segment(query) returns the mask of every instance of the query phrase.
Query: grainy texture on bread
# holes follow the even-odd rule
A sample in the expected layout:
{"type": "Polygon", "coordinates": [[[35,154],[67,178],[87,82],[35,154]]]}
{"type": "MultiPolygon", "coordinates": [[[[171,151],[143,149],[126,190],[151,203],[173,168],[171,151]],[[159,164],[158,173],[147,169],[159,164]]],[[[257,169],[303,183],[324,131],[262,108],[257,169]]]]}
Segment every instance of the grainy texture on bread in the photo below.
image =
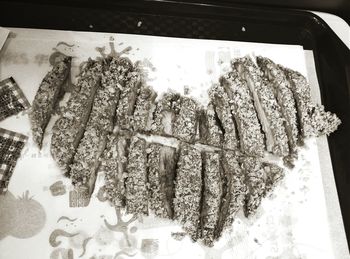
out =
{"type": "Polygon", "coordinates": [[[157,217],[166,218],[173,219],[173,201],[175,194],[174,185],[177,156],[175,148],[170,147],[159,144],[152,143],[147,146],[148,159],[147,163],[148,169],[149,198],[149,208],[154,212],[157,217]]]}
{"type": "Polygon", "coordinates": [[[236,71],[231,71],[222,77],[221,80],[222,87],[224,87],[229,99],[231,110],[237,125],[238,133],[239,131],[240,148],[243,153],[250,156],[257,156],[261,157],[264,155],[265,145],[264,138],[254,105],[253,99],[250,91],[245,81],[240,78],[236,71]]]}
{"type": "Polygon", "coordinates": [[[62,116],[54,123],[51,141],[51,154],[58,165],[64,172],[69,174],[69,166],[71,163],[79,143],[84,133],[87,121],[88,121],[96,91],[100,87],[100,83],[102,71],[102,64],[93,60],[89,60],[85,66],[78,80],[77,85],[78,91],[72,93],[66,105],[63,109],[62,116]]]}
{"type": "MultiPolygon", "coordinates": [[[[127,64],[128,68],[125,74],[123,84],[121,89],[119,101],[116,113],[116,122],[121,129],[125,129],[130,130],[132,129],[132,123],[137,97],[139,93],[143,78],[142,77],[142,71],[135,67],[133,67],[132,63],[127,64]]],[[[124,62],[127,63],[127,61],[124,62]]]]}
{"type": "Polygon", "coordinates": [[[294,95],[296,102],[298,114],[298,119],[302,138],[313,136],[328,135],[336,130],[341,123],[340,119],[334,114],[325,111],[322,105],[313,104],[311,98],[311,89],[309,84],[304,76],[298,72],[290,69],[278,66],[283,70],[287,77],[290,83],[291,89],[294,95]]]}
{"type": "Polygon", "coordinates": [[[270,59],[258,56],[257,59],[257,63],[264,73],[264,75],[269,83],[268,86],[273,87],[276,98],[278,102],[282,109],[282,113],[285,120],[285,126],[288,138],[289,148],[289,155],[285,157],[285,162],[288,164],[293,165],[296,158],[297,160],[297,153],[298,133],[299,135],[298,126],[297,113],[295,100],[288,81],[283,71],[274,63],[270,59]]]}
{"type": "Polygon", "coordinates": [[[315,136],[328,135],[336,130],[341,123],[341,120],[336,116],[337,115],[330,112],[326,111],[323,105],[315,105],[310,109],[311,119],[311,125],[313,132],[313,136],[315,136]]]}
{"type": "Polygon", "coordinates": [[[214,105],[211,103],[209,103],[206,109],[202,109],[200,112],[199,119],[199,128],[200,142],[207,145],[211,145],[217,147],[222,147],[224,138],[223,133],[218,121],[218,118],[215,112],[214,105]]]}
{"type": "Polygon", "coordinates": [[[156,108],[153,116],[151,130],[153,134],[169,136],[172,136],[174,131],[173,127],[174,121],[180,110],[181,103],[180,98],[180,94],[171,92],[169,92],[164,94],[156,104],[156,108]]]}
{"type": "Polygon", "coordinates": [[[215,233],[217,226],[220,211],[220,207],[223,190],[223,185],[221,179],[222,175],[220,163],[220,154],[217,152],[203,152],[202,156],[203,162],[203,189],[204,187],[202,199],[201,222],[200,228],[201,232],[201,239],[206,246],[212,246],[215,238],[215,233]]]}
{"type": "Polygon", "coordinates": [[[248,56],[234,60],[233,68],[238,70],[243,78],[245,79],[253,97],[256,110],[266,138],[266,145],[267,151],[271,152],[276,155],[283,157],[289,155],[288,139],[284,123],[284,118],[282,117],[281,108],[276,99],[272,88],[267,85],[268,82],[261,77],[262,71],[257,67],[249,56],[248,56]]]}
{"type": "Polygon", "coordinates": [[[105,183],[104,188],[106,197],[109,201],[114,207],[125,207],[125,195],[126,191],[125,182],[127,175],[127,171],[128,153],[130,141],[130,136],[122,134],[109,134],[107,138],[106,146],[104,152],[102,156],[101,166],[100,170],[105,173],[105,183]]]}
{"type": "Polygon", "coordinates": [[[133,116],[133,130],[139,132],[149,132],[151,129],[152,118],[155,107],[155,99],[157,95],[152,88],[148,86],[142,85],[136,101],[135,108],[133,116]]]}
{"type": "Polygon", "coordinates": [[[214,106],[215,111],[217,115],[223,130],[223,148],[228,149],[235,150],[239,147],[239,142],[238,137],[236,131],[236,127],[235,122],[232,115],[230,107],[230,101],[224,89],[221,85],[215,84],[217,85],[213,85],[209,91],[209,97],[214,106]]]}
{"type": "Polygon", "coordinates": [[[219,239],[224,231],[232,226],[232,224],[237,213],[243,207],[246,193],[247,189],[244,181],[245,177],[238,160],[238,156],[235,152],[231,151],[222,151],[221,156],[222,173],[223,191],[223,195],[221,200],[220,211],[219,217],[215,234],[215,239],[219,239]]]}
{"type": "Polygon", "coordinates": [[[175,117],[173,129],[174,129],[173,136],[183,141],[190,142],[190,143],[194,141],[196,136],[198,125],[199,106],[196,101],[188,97],[183,97],[179,100],[181,101],[180,108],[178,115],[175,117]]]}
{"type": "Polygon", "coordinates": [[[29,116],[30,120],[33,138],[34,142],[41,148],[45,130],[48,124],[56,106],[62,95],[63,91],[63,86],[70,72],[71,64],[71,56],[63,58],[55,64],[50,72],[44,77],[34,98],[29,116]]]}
{"type": "Polygon", "coordinates": [[[254,214],[257,210],[261,203],[261,201],[265,192],[265,173],[262,167],[262,164],[259,158],[251,157],[242,157],[242,168],[244,172],[245,176],[245,183],[247,186],[247,193],[245,199],[244,212],[247,217],[254,214]]]}
{"type": "Polygon", "coordinates": [[[113,120],[119,96],[118,80],[119,80],[119,59],[111,59],[105,65],[102,74],[101,86],[97,91],[94,99],[92,108],[83,137],[78,146],[72,163],[70,166],[70,175],[73,185],[78,186],[83,185],[89,188],[89,194],[91,195],[94,189],[97,171],[100,164],[100,157],[105,147],[107,139],[107,135],[113,130],[113,120]]]}
{"type": "Polygon", "coordinates": [[[201,198],[202,194],[202,165],[201,152],[192,146],[184,143],[181,145],[179,159],[177,167],[177,172],[175,184],[174,214],[174,218],[182,224],[183,228],[193,240],[198,240],[198,229],[200,221],[201,198]]]}
{"type": "Polygon", "coordinates": [[[149,197],[147,185],[147,161],[146,144],[145,140],[139,138],[134,136],[131,140],[129,151],[128,162],[127,167],[126,190],[126,209],[127,213],[139,215],[148,215],[148,203],[149,197]]]}

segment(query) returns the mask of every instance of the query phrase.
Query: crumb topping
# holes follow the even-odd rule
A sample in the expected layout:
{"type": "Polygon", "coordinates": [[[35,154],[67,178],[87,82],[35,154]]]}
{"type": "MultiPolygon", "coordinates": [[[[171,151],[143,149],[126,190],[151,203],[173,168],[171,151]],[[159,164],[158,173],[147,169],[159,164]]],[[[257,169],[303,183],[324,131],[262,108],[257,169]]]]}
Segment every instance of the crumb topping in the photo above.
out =
{"type": "Polygon", "coordinates": [[[249,89],[245,82],[240,78],[236,72],[232,71],[224,76],[222,79],[223,84],[225,85],[225,89],[228,94],[229,98],[229,103],[233,114],[237,123],[239,133],[240,137],[240,145],[242,152],[248,155],[258,156],[262,157],[265,149],[264,137],[261,131],[261,127],[255,110],[252,97],[249,89]]]}
{"type": "Polygon", "coordinates": [[[264,76],[271,82],[270,86],[272,86],[274,90],[277,100],[282,109],[282,113],[285,120],[286,130],[288,138],[290,155],[292,156],[296,156],[296,151],[298,139],[298,133],[299,135],[298,126],[296,104],[294,99],[293,92],[291,91],[289,83],[286,78],[282,70],[277,67],[270,59],[266,58],[258,57],[257,60],[258,64],[264,72],[264,76]]]}
{"type": "Polygon", "coordinates": [[[173,135],[181,140],[188,142],[193,142],[195,138],[197,132],[198,120],[198,114],[199,108],[197,102],[190,98],[186,97],[179,98],[181,103],[180,105],[180,109],[178,114],[175,118],[173,127],[174,129],[173,135]]]}
{"type": "Polygon", "coordinates": [[[63,85],[67,78],[69,74],[71,65],[71,57],[66,57],[56,64],[48,74],[44,78],[41,83],[33,101],[30,114],[29,115],[32,131],[34,142],[41,148],[43,138],[46,127],[50,119],[59,100],[62,93],[63,85]]]}
{"type": "Polygon", "coordinates": [[[199,129],[200,141],[205,144],[210,145],[217,147],[222,147],[223,141],[223,137],[224,139],[223,133],[219,125],[217,116],[215,112],[214,105],[210,102],[207,107],[207,109],[202,109],[200,113],[199,120],[199,129]]]}
{"type": "Polygon", "coordinates": [[[193,240],[197,240],[198,236],[198,228],[200,220],[200,214],[202,187],[202,165],[201,152],[192,146],[184,143],[181,147],[175,184],[174,213],[175,219],[182,223],[184,229],[190,236],[193,240]]]}
{"type": "Polygon", "coordinates": [[[212,152],[203,152],[203,181],[204,185],[203,198],[202,196],[203,201],[201,213],[201,235],[203,243],[209,246],[213,246],[214,238],[220,211],[220,206],[223,189],[222,185],[221,178],[220,154],[212,152]]]}
{"type": "Polygon", "coordinates": [[[230,100],[223,87],[217,84],[210,88],[208,93],[211,101],[214,105],[216,114],[217,114],[222,126],[224,133],[224,142],[223,147],[229,149],[235,150],[241,142],[239,143],[238,139],[236,131],[235,123],[232,116],[230,106],[230,100]]]}
{"type": "Polygon", "coordinates": [[[127,168],[126,189],[126,207],[127,213],[144,215],[148,215],[148,201],[149,197],[147,185],[147,163],[146,144],[145,140],[136,137],[132,137],[131,140],[129,152],[127,168]]]}
{"type": "Polygon", "coordinates": [[[234,66],[238,63],[243,65],[245,72],[245,77],[251,79],[251,91],[256,93],[259,103],[264,114],[260,120],[266,135],[267,141],[267,150],[279,156],[287,156],[289,152],[288,141],[286,130],[284,125],[285,119],[282,117],[281,108],[276,99],[272,88],[268,86],[269,82],[264,78],[262,78],[263,73],[253,62],[249,57],[246,57],[235,60],[234,66]],[[270,151],[268,145],[268,135],[271,134],[272,141],[272,145],[270,151]]]}
{"type": "Polygon", "coordinates": [[[77,88],[80,89],[79,92],[73,92],[65,107],[63,109],[61,117],[56,122],[53,128],[51,143],[51,153],[59,166],[64,172],[68,172],[70,164],[73,158],[75,151],[84,132],[85,127],[88,120],[95,93],[100,84],[100,80],[102,72],[102,65],[98,62],[90,60],[84,69],[77,83],[77,88]]]}

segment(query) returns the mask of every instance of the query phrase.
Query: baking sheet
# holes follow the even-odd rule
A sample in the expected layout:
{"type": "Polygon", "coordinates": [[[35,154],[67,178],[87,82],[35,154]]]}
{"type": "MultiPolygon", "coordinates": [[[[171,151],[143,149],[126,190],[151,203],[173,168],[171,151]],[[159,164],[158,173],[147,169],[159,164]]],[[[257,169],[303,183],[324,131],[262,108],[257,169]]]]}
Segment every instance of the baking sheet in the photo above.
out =
{"type": "MultiPolygon", "coordinates": [[[[130,248],[123,234],[106,229],[105,220],[112,224],[118,223],[115,211],[105,202],[100,202],[97,198],[98,191],[103,182],[103,176],[99,175],[91,203],[88,208],[69,208],[68,192],[71,187],[68,179],[63,177],[49,154],[49,137],[46,137],[43,150],[39,151],[30,138],[17,165],[8,190],[17,197],[28,190],[34,201],[42,205],[45,213],[45,220],[43,229],[33,237],[22,239],[17,238],[10,234],[0,241],[0,258],[69,258],[70,248],[75,259],[83,253],[83,240],[91,237],[87,244],[85,254],[80,258],[114,258],[118,252],[125,252],[137,258],[312,258],[347,258],[349,254],[347,248],[326,138],[310,139],[300,151],[300,159],[294,170],[289,172],[283,182],[278,186],[270,197],[264,200],[256,216],[249,220],[240,215],[234,223],[232,232],[227,234],[211,249],[192,242],[187,238],[182,241],[177,241],[169,234],[180,230],[179,226],[171,222],[148,217],[143,218],[143,222],[133,222],[129,227],[129,236],[130,248]],[[73,237],[59,236],[60,244],[54,247],[49,243],[49,237],[57,228],[72,234],[79,233],[73,237]],[[60,180],[67,191],[63,196],[52,196],[50,186],[60,180]],[[71,222],[62,215],[76,220],[71,222]]],[[[31,103],[42,79],[49,69],[49,56],[56,49],[73,57],[73,74],[77,74],[79,64],[87,59],[101,56],[95,47],[104,48],[107,54],[113,44],[118,52],[132,48],[125,54],[134,61],[140,60],[149,73],[149,82],[159,93],[171,88],[181,92],[186,88],[190,89],[190,94],[205,105],[207,101],[206,89],[227,69],[229,59],[247,54],[266,56],[283,65],[299,71],[310,79],[314,101],[320,101],[319,91],[311,52],[304,52],[301,46],[279,45],[208,40],[199,40],[120,34],[75,32],[63,31],[20,29],[11,28],[12,32],[0,53],[0,79],[13,76],[31,103]]],[[[30,135],[30,128],[26,113],[0,122],[1,127],[30,135]]],[[[12,209],[24,204],[15,198],[12,209]]],[[[28,224],[23,223],[22,232],[28,231],[28,224]]]]}

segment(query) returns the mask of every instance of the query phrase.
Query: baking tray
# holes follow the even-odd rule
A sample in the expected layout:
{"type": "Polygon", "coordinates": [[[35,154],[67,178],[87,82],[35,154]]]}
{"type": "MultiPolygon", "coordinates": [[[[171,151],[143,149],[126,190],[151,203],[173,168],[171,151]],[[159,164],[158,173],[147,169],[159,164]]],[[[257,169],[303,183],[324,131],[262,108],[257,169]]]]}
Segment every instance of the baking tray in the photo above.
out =
{"type": "Polygon", "coordinates": [[[186,2],[158,1],[118,1],[118,3],[110,3],[99,0],[95,3],[84,1],[84,7],[78,6],[79,2],[67,3],[58,2],[44,3],[25,3],[0,1],[0,22],[2,26],[29,28],[52,29],[86,31],[113,32],[201,39],[210,39],[302,45],[305,49],[313,51],[322,100],[326,109],[336,113],[342,121],[340,128],[328,138],[330,152],[343,219],[349,247],[350,247],[350,138],[350,51],[321,18],[309,12],[293,10],[265,8],[228,4],[210,4],[207,0],[206,4],[186,2]]]}

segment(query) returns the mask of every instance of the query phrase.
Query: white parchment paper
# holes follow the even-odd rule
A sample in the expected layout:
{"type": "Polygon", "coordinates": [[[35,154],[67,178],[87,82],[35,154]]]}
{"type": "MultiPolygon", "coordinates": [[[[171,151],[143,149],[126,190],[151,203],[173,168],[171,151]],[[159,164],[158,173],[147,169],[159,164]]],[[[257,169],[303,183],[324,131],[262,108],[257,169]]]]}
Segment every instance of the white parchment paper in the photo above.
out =
{"type": "Polygon", "coordinates": [[[2,47],[4,44],[10,31],[7,29],[0,27],[0,49],[1,51],[2,47]]]}
{"type": "MultiPolygon", "coordinates": [[[[16,238],[10,233],[0,241],[0,258],[78,258],[125,258],[132,255],[136,258],[268,258],[349,258],[329,154],[326,138],[308,140],[304,148],[300,149],[300,159],[296,166],[268,198],[264,200],[257,214],[251,219],[245,219],[241,213],[233,224],[232,230],[228,233],[212,248],[206,248],[197,243],[192,243],[187,237],[181,241],[174,240],[169,233],[180,231],[179,226],[172,222],[156,219],[152,216],[143,218],[142,222],[133,222],[129,227],[128,242],[123,234],[106,228],[105,220],[111,224],[117,224],[117,218],[113,208],[97,199],[98,190],[103,183],[103,175],[99,175],[95,192],[89,206],[85,208],[70,208],[68,202],[68,193],[61,196],[52,196],[49,186],[60,180],[69,192],[71,188],[69,180],[63,177],[50,156],[49,133],[40,152],[30,138],[17,165],[8,189],[13,195],[17,196],[28,190],[34,200],[42,205],[46,214],[45,226],[38,234],[26,239],[16,238]],[[49,238],[55,229],[60,229],[72,234],[77,233],[74,237],[61,236],[57,238],[61,243],[56,246],[50,245],[49,238]],[[83,242],[87,238],[91,238],[88,242],[84,253],[83,242]],[[65,215],[74,221],[59,218],[65,215]],[[118,257],[118,251],[125,254],[118,257]]],[[[42,79],[50,69],[48,58],[55,49],[74,57],[72,71],[76,76],[80,62],[100,56],[95,47],[105,47],[105,52],[109,53],[111,43],[120,51],[130,46],[132,48],[125,55],[134,61],[140,60],[149,71],[149,82],[160,94],[170,88],[183,93],[185,86],[190,90],[190,94],[199,100],[204,106],[207,101],[207,89],[227,69],[230,59],[247,54],[267,56],[276,62],[300,72],[311,79],[314,99],[320,101],[312,57],[299,46],[264,44],[209,40],[198,40],[122,34],[39,30],[11,28],[12,32],[0,53],[0,79],[13,76],[31,103],[42,79]]],[[[30,136],[30,128],[27,115],[23,113],[0,123],[0,127],[23,133],[30,136]]],[[[19,220],[25,232],[28,225],[19,220]]],[[[17,200],[13,202],[19,206],[23,204],[17,200]]]]}

